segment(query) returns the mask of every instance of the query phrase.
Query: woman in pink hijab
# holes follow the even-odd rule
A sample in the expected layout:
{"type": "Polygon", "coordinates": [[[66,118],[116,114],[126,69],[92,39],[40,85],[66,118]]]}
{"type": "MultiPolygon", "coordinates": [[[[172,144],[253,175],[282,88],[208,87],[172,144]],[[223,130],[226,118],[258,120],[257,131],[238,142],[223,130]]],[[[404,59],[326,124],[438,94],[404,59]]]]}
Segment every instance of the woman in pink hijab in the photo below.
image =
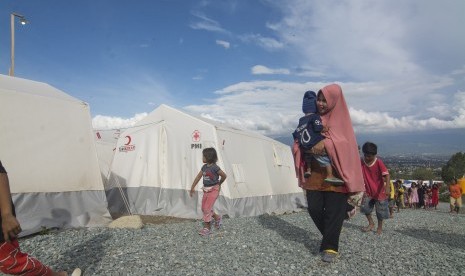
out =
{"type": "Polygon", "coordinates": [[[329,130],[323,134],[327,137],[312,149],[314,154],[320,154],[326,151],[330,158],[338,177],[344,181],[344,185],[336,186],[324,181],[327,172],[315,162],[311,163],[312,175],[303,185],[303,188],[307,191],[308,213],[323,236],[319,251],[323,253],[322,260],[331,263],[338,254],[339,238],[346,212],[349,196],[357,195],[359,197],[365,189],[364,184],[358,147],[347,106],[340,85],[332,84],[322,88],[317,94],[317,105],[323,124],[329,130]]]}

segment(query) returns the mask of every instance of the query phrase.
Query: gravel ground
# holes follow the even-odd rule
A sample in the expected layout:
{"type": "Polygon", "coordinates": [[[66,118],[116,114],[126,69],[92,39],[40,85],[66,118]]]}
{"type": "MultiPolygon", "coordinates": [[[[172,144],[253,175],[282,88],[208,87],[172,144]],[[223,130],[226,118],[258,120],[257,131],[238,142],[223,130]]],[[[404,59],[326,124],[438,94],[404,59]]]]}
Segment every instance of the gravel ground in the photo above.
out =
{"type": "Polygon", "coordinates": [[[349,221],[345,221],[340,240],[340,254],[334,263],[328,264],[321,261],[318,251],[321,236],[308,215],[306,211],[278,216],[265,215],[256,217],[244,218],[224,219],[224,228],[208,237],[202,237],[197,234],[201,226],[201,221],[183,221],[174,223],[146,224],[144,228],[137,230],[100,228],[64,230],[45,235],[38,235],[21,239],[20,243],[23,251],[27,252],[54,268],[66,269],[70,273],[74,267],[80,267],[83,271],[83,275],[327,275],[331,274],[350,275],[465,275],[465,214],[448,214],[446,204],[441,204],[440,209],[428,211],[407,209],[395,214],[395,218],[385,221],[384,233],[380,236],[373,233],[362,233],[360,229],[366,225],[366,217],[358,213],[349,221]]]}

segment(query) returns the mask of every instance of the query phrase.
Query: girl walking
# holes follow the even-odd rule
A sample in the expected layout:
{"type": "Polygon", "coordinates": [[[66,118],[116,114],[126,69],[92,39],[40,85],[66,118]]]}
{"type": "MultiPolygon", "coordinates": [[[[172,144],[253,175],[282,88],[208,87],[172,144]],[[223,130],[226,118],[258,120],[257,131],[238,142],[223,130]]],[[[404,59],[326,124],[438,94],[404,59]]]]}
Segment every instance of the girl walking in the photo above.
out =
{"type": "Polygon", "coordinates": [[[195,191],[196,186],[203,176],[203,189],[202,205],[203,219],[204,223],[203,227],[199,232],[200,235],[205,236],[211,234],[211,225],[212,217],[215,221],[215,228],[220,229],[222,222],[222,217],[218,214],[214,213],[213,206],[219,195],[221,185],[225,180],[227,176],[216,164],[218,159],[216,150],[213,148],[206,148],[202,151],[203,157],[203,163],[205,163],[194,180],[190,192],[190,196],[192,197],[195,191]]]}

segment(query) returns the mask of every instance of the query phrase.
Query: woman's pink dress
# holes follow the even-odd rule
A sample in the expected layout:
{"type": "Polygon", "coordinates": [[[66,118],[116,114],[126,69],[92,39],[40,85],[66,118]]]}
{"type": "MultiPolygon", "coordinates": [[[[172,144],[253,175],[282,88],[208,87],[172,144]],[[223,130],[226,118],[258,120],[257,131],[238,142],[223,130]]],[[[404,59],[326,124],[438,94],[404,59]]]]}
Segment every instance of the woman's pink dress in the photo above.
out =
{"type": "Polygon", "coordinates": [[[419,203],[418,190],[416,187],[412,187],[411,198],[411,203],[419,203]]]}

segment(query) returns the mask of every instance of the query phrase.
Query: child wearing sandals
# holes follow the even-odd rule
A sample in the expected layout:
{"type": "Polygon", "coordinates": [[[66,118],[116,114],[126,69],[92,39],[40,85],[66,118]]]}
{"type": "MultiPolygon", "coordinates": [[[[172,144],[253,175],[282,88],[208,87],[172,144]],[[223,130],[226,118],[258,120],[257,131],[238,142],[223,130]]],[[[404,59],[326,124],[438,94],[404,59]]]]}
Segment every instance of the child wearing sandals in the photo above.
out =
{"type": "Polygon", "coordinates": [[[206,148],[202,151],[203,157],[203,163],[205,163],[194,180],[190,192],[190,196],[192,197],[195,191],[196,186],[203,176],[203,196],[202,201],[203,222],[203,227],[200,231],[198,235],[207,236],[211,233],[211,222],[213,217],[215,224],[215,228],[220,229],[222,222],[222,217],[218,214],[214,213],[213,206],[219,195],[221,185],[225,180],[227,176],[216,164],[218,159],[216,150],[213,148],[206,148]]]}
{"type": "Polygon", "coordinates": [[[321,167],[325,167],[327,176],[325,181],[334,185],[343,185],[344,181],[334,176],[332,168],[331,161],[327,155],[316,155],[311,152],[311,148],[326,137],[321,134],[328,130],[323,126],[321,118],[317,111],[316,100],[317,96],[314,91],[307,91],[304,95],[302,105],[302,110],[305,115],[299,119],[298,125],[296,129],[293,133],[293,137],[299,144],[304,159],[307,166],[307,170],[304,174],[304,178],[309,178],[311,175],[311,168],[310,164],[313,157],[318,162],[321,167]]]}

